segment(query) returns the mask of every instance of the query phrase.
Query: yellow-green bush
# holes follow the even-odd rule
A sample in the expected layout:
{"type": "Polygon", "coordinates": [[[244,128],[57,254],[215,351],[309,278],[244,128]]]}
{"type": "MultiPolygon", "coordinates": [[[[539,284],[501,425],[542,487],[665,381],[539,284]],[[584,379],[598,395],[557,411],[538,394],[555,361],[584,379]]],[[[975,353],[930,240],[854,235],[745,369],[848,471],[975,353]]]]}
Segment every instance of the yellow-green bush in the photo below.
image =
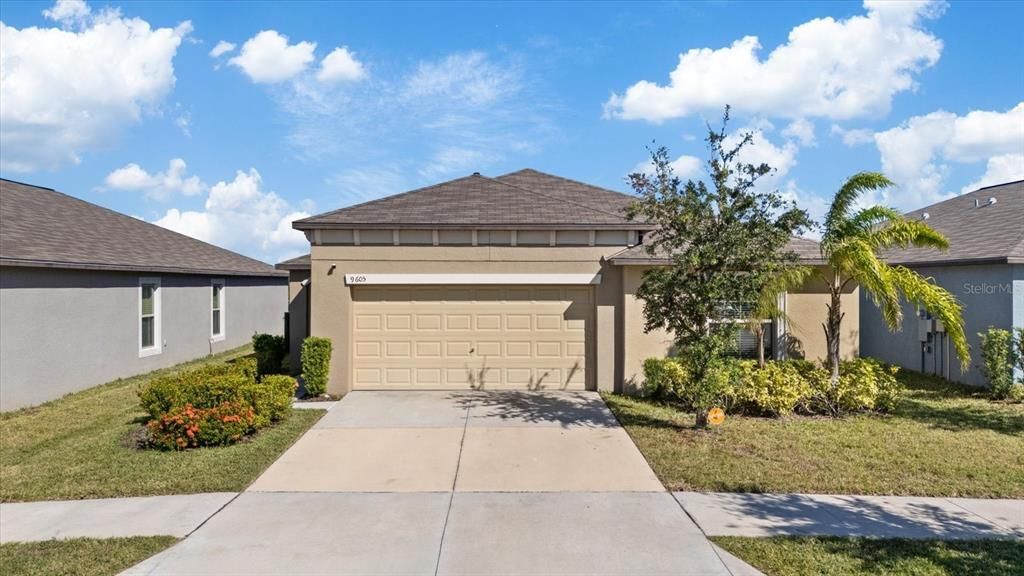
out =
{"type": "Polygon", "coordinates": [[[789,414],[810,397],[812,391],[808,380],[794,364],[783,362],[768,362],[762,369],[753,361],[740,362],[740,372],[739,381],[735,387],[736,405],[746,413],[775,416],[789,414]]]}
{"type": "Polygon", "coordinates": [[[643,363],[644,380],[641,392],[644,397],[665,398],[670,395],[680,396],[687,384],[688,375],[686,370],[678,360],[670,358],[648,358],[643,363]]]}
{"type": "Polygon", "coordinates": [[[859,358],[854,360],[844,361],[840,363],[840,379],[837,387],[833,389],[827,375],[813,379],[810,383],[815,393],[809,405],[812,411],[822,413],[838,414],[846,412],[875,411],[890,411],[895,407],[903,391],[903,387],[895,377],[899,370],[897,366],[887,366],[876,360],[868,358],[859,358]]]}

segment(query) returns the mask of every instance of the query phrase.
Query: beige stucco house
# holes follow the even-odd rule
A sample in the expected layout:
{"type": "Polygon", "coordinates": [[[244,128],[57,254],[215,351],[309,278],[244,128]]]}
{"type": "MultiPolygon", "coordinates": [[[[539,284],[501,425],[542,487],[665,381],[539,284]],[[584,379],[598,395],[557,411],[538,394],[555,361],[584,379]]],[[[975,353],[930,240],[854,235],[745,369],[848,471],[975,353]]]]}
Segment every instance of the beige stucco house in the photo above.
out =
{"type": "MultiPolygon", "coordinates": [[[[452,389],[483,388],[628,390],[641,379],[643,359],[668,353],[673,343],[667,333],[643,331],[642,304],[634,296],[644,269],[662,262],[645,251],[642,239],[654,231],[652,225],[627,219],[623,210],[634,200],[632,196],[531,170],[524,170],[492,178],[477,174],[296,221],[293,227],[306,233],[312,247],[309,255],[277,265],[290,273],[290,331],[294,359],[303,336],[328,336],[334,344],[329,392],[340,395],[355,389],[452,389]]],[[[826,353],[821,324],[825,317],[825,290],[814,282],[784,298],[791,322],[773,327],[774,353],[820,358],[826,353]]],[[[813,241],[794,239],[793,248],[810,264],[819,264],[817,246],[813,241]]],[[[847,320],[843,354],[856,355],[858,335],[856,322],[847,320]]],[[[857,318],[858,295],[854,290],[843,304],[849,318],[857,318]]]]}

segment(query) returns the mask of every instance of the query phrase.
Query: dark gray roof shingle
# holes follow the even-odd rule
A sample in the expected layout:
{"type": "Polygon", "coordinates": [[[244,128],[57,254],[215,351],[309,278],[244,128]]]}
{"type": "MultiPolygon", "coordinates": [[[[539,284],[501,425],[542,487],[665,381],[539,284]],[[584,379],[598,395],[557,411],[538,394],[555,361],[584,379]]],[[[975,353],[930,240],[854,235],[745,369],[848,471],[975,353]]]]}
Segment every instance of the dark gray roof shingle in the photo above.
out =
{"type": "Polygon", "coordinates": [[[50,189],[0,179],[0,266],[35,266],[68,268],[247,276],[281,276],[285,274],[264,263],[50,189]]]}
{"type": "Polygon", "coordinates": [[[906,214],[908,218],[921,220],[926,212],[930,216],[924,222],[948,238],[950,247],[946,251],[918,248],[888,251],[883,255],[893,264],[962,264],[988,262],[997,263],[1024,263],[1024,180],[987,187],[961,195],[906,214]],[[997,201],[993,204],[989,204],[990,197],[997,201]],[[976,208],[975,199],[980,204],[976,208]]]}
{"type": "Polygon", "coordinates": [[[516,227],[650,229],[650,225],[627,219],[623,211],[633,199],[631,196],[530,170],[523,170],[495,178],[490,178],[476,174],[295,221],[292,226],[301,230],[329,227],[419,227],[454,228],[471,226],[487,228],[516,227]]]}
{"type": "Polygon", "coordinates": [[[307,254],[296,257],[277,263],[274,267],[280,270],[309,270],[311,267],[311,254],[307,253],[307,254]]]}

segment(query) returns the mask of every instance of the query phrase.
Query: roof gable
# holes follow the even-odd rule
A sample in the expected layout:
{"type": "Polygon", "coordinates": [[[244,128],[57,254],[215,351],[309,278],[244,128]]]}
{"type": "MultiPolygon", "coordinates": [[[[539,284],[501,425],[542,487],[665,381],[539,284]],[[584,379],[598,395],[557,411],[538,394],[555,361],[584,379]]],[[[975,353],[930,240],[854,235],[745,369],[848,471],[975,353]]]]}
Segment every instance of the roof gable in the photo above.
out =
{"type": "Polygon", "coordinates": [[[9,265],[207,274],[216,275],[279,276],[282,272],[265,263],[50,189],[0,179],[0,264],[9,265]]]}
{"type": "Polygon", "coordinates": [[[492,178],[477,174],[383,198],[296,221],[294,227],[301,230],[336,227],[488,227],[492,228],[553,227],[603,227],[633,229],[648,229],[649,225],[627,219],[623,209],[633,200],[629,196],[529,170],[492,178]]]}

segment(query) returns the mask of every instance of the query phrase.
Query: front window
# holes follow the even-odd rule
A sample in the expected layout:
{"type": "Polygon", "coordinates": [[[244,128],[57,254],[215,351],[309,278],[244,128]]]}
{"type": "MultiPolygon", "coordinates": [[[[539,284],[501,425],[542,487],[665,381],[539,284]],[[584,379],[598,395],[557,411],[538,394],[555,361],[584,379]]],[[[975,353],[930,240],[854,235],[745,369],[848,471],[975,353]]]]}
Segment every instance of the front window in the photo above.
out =
{"type": "MultiPolygon", "coordinates": [[[[757,358],[759,336],[752,327],[750,320],[753,314],[753,304],[745,302],[723,302],[719,307],[715,319],[711,320],[711,324],[733,324],[736,329],[734,334],[733,349],[733,354],[741,358],[757,358]]],[[[758,324],[762,332],[761,339],[763,343],[766,357],[771,359],[774,355],[773,344],[774,323],[769,319],[764,319],[758,324]]]]}
{"type": "Polygon", "coordinates": [[[214,340],[221,340],[225,338],[224,329],[224,280],[213,280],[211,284],[211,338],[214,340]]]}
{"type": "Polygon", "coordinates": [[[139,348],[141,357],[160,353],[161,349],[160,320],[160,281],[156,278],[142,278],[139,285],[139,303],[140,333],[139,348]]]}

